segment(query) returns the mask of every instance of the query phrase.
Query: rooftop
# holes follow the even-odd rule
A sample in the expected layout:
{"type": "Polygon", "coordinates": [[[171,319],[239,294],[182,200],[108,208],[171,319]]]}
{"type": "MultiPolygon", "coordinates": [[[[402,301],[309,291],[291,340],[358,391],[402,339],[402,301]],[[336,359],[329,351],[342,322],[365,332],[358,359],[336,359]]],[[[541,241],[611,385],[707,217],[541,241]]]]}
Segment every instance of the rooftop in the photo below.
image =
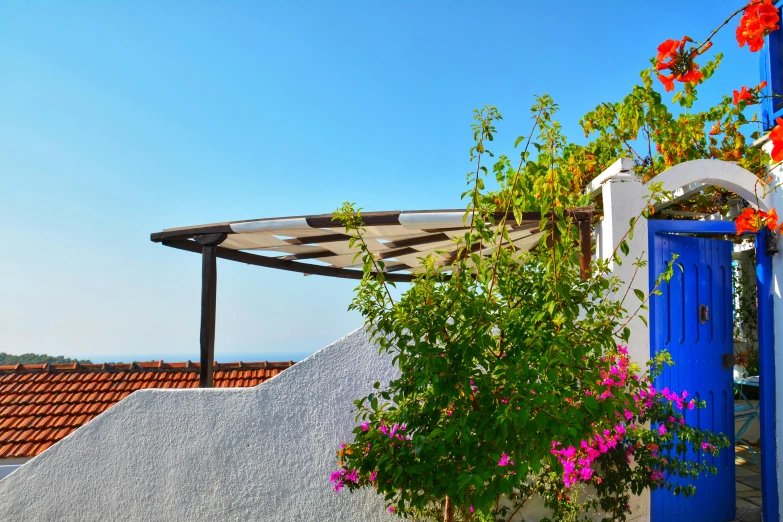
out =
{"type": "MultiPolygon", "coordinates": [[[[0,459],[33,457],[74,431],[136,390],[148,388],[197,388],[199,383],[200,364],[191,362],[171,363],[158,361],[123,364],[51,364],[0,366],[0,459]]],[[[260,384],[293,365],[293,361],[285,362],[214,363],[214,387],[251,387],[260,384]]]]}

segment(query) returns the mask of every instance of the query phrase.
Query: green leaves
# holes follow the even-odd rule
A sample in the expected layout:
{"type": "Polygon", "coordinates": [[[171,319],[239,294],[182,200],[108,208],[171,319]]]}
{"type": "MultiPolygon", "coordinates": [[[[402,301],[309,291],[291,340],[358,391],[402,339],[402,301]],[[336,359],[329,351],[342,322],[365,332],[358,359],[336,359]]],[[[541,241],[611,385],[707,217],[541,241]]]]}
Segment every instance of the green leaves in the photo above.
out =
{"type": "MultiPolygon", "coordinates": [[[[390,353],[401,374],[390,382],[374,382],[372,392],[355,402],[359,427],[337,457],[340,469],[357,470],[360,479],[346,488],[376,487],[401,516],[434,518],[448,496],[459,510],[472,505],[483,517],[492,517],[499,495],[521,503],[534,493],[539,493],[562,520],[582,509],[601,509],[620,520],[630,489],[640,492],[652,484],[636,470],[660,464],[645,447],[658,439],[645,427],[633,435],[640,444],[638,467],[628,467],[624,453],[610,454],[601,463],[604,483],[596,485],[597,500],[568,502],[560,464],[551,454],[553,441],[577,447],[598,429],[613,429],[626,410],[641,415],[633,398],[645,382],[612,387],[607,398],[606,376],[618,355],[617,342],[633,342],[628,324],[641,311],[647,311],[648,294],[637,288],[626,289],[610,272],[609,259],[594,260],[588,280],[581,276],[578,226],[567,210],[590,203],[580,191],[585,184],[659,120],[673,121],[645,76],[644,86],[638,86],[620,103],[599,105],[581,121],[586,131],[598,137],[586,147],[569,144],[554,116],[559,108],[548,95],[540,96],[531,110],[532,129],[515,140],[514,147],[525,144],[517,166],[501,154],[491,168],[498,186],[491,192],[486,187],[488,143],[499,143],[494,123],[502,117],[493,106],[474,111],[472,157],[476,167],[466,177],[464,230],[446,231],[453,241],[438,254],[424,259],[414,281],[398,300],[393,299],[383,275],[384,261],[367,245],[361,210],[346,202],[334,215],[344,225],[355,260],[361,259],[363,275],[350,308],[361,313],[381,353],[390,353]],[[524,212],[541,212],[539,241],[531,251],[525,241],[524,212]],[[629,314],[622,297],[632,290],[640,304],[629,314]],[[504,453],[513,466],[498,465],[504,453]]],[[[630,253],[637,216],[611,258],[619,266],[630,253]]],[[[653,180],[645,212],[651,215],[655,204],[671,197],[653,180]]],[[[674,275],[674,256],[649,293],[654,297],[674,275]]],[[[632,261],[637,272],[648,266],[641,257],[632,261]]]]}

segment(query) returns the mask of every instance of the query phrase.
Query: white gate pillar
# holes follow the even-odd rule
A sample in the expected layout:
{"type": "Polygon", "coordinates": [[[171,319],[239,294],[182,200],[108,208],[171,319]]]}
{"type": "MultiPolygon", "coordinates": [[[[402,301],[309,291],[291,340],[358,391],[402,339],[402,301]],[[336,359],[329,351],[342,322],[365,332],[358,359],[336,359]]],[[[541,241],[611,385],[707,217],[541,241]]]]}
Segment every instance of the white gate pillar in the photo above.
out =
{"type": "MultiPolygon", "coordinates": [[[[649,288],[648,267],[637,268],[633,263],[638,258],[648,260],[648,246],[647,221],[643,218],[638,220],[634,229],[633,240],[625,237],[629,245],[629,255],[625,256],[618,250],[622,264],[618,266],[611,256],[628,231],[631,219],[636,218],[644,207],[649,194],[640,177],[633,172],[633,160],[622,157],[592,181],[587,190],[591,196],[601,195],[603,204],[604,218],[596,227],[596,258],[610,260],[613,275],[618,276],[623,283],[616,298],[621,298],[626,295],[624,306],[630,313],[634,312],[641,303],[632,290],[639,289],[647,295],[649,288]],[[631,290],[625,293],[630,284],[631,290]]],[[[640,319],[635,318],[627,326],[632,330],[628,349],[632,360],[643,366],[650,358],[649,330],[640,319]]],[[[641,310],[639,314],[650,320],[647,311],[641,310]]]]}

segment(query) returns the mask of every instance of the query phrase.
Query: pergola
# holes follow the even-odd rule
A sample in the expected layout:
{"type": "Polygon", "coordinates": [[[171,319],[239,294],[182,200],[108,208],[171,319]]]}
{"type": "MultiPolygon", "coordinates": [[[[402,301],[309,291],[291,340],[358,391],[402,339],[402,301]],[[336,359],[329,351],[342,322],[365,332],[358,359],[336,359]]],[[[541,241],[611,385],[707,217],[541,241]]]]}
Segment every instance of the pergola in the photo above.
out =
{"type": "MultiPolygon", "coordinates": [[[[202,254],[202,282],[200,348],[200,387],[211,387],[214,357],[217,257],[252,265],[315,275],[354,279],[363,278],[361,259],[355,259],[356,249],[349,246],[350,236],[333,214],[247,220],[168,229],[150,235],[152,241],[171,247],[202,254]]],[[[361,212],[366,232],[363,236],[371,252],[379,259],[384,260],[384,278],[396,282],[410,282],[422,268],[421,260],[431,254],[436,254],[445,272],[456,259],[455,238],[462,237],[471,224],[471,215],[463,210],[361,212]]],[[[539,229],[541,213],[524,213],[519,221],[509,212],[506,216],[509,238],[517,249],[529,250],[537,244],[543,232],[539,229]]],[[[590,226],[593,209],[576,209],[568,212],[579,223],[583,276],[587,270],[591,255],[590,226]]],[[[496,224],[506,213],[498,212],[494,217],[496,224]]],[[[487,256],[492,249],[484,249],[478,254],[487,256]]]]}

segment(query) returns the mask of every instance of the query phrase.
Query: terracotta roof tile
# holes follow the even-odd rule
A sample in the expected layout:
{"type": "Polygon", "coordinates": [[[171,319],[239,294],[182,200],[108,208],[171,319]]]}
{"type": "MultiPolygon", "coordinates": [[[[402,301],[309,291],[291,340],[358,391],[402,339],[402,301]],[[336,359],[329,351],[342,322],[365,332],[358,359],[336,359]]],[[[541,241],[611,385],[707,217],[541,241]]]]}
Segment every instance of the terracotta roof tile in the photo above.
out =
{"type": "MultiPolygon", "coordinates": [[[[0,459],[35,456],[135,391],[150,388],[194,388],[198,386],[199,363],[174,363],[154,362],[110,365],[96,364],[53,364],[0,366],[0,459]]],[[[240,363],[216,364],[214,371],[214,387],[254,387],[291,366],[293,362],[271,363],[240,363]]]]}

